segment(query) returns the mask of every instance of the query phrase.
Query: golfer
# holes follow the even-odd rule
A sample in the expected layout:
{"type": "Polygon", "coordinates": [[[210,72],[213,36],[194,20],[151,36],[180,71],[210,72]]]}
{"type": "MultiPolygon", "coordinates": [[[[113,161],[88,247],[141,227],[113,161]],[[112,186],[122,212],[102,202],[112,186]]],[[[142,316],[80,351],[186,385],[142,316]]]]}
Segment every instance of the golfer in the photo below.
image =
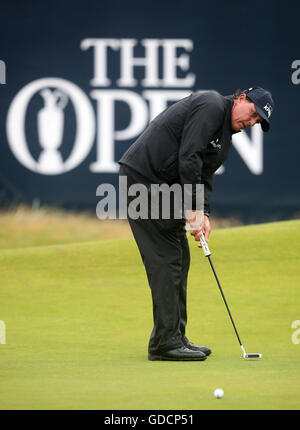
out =
{"type": "Polygon", "coordinates": [[[213,187],[213,175],[226,159],[232,142],[232,135],[260,123],[263,131],[268,131],[270,127],[269,121],[274,105],[271,94],[259,86],[242,91],[238,90],[231,96],[223,96],[215,91],[199,91],[177,102],[158,115],[119,160],[120,168],[120,176],[126,176],[128,189],[133,184],[144,184],[150,192],[151,184],[181,185],[190,184],[191,188],[190,202],[181,218],[174,216],[174,201],[171,201],[171,216],[166,220],[160,212],[157,219],[150,216],[146,219],[127,216],[134,237],[138,246],[146,272],[152,296],[154,325],[148,345],[148,360],[160,360],[187,361],[192,360],[202,361],[211,353],[211,349],[205,346],[197,346],[191,343],[186,336],[187,312],[186,304],[187,292],[187,283],[190,260],[189,248],[185,226],[187,221],[191,227],[191,233],[198,242],[203,232],[207,241],[211,230],[209,218],[210,214],[209,200],[213,187]],[[203,211],[197,207],[196,184],[204,184],[204,200],[203,211]]]}

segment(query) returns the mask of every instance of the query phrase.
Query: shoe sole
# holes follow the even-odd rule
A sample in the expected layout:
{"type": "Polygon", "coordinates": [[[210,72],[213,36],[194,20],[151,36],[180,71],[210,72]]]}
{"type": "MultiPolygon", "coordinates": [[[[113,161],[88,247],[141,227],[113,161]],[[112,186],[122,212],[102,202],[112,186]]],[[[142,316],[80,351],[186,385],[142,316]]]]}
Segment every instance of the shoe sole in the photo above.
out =
{"type": "Polygon", "coordinates": [[[156,355],[150,355],[152,356],[148,356],[148,360],[151,361],[202,361],[206,360],[207,356],[201,357],[202,358],[196,357],[194,358],[190,357],[182,358],[184,357],[178,358],[172,357],[168,357],[156,355]]]}

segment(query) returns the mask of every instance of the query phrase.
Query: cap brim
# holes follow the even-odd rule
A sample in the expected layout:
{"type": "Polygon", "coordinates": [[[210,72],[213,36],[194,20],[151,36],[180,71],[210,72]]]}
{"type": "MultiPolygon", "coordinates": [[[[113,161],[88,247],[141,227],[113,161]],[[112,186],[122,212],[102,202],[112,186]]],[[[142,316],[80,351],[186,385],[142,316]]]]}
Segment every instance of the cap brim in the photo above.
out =
{"type": "Polygon", "coordinates": [[[263,120],[261,123],[261,127],[264,132],[265,132],[269,131],[270,127],[270,124],[267,117],[266,113],[254,103],[257,113],[260,115],[263,120]]]}

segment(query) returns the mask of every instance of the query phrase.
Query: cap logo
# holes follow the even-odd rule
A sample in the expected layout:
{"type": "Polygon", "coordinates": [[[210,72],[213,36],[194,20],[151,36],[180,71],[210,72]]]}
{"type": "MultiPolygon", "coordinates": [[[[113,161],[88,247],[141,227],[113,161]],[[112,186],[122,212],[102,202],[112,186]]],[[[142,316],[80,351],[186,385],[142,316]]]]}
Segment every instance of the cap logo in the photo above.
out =
{"type": "Polygon", "coordinates": [[[270,117],[272,112],[272,108],[270,104],[268,102],[264,107],[264,109],[267,113],[268,118],[270,117]]]}

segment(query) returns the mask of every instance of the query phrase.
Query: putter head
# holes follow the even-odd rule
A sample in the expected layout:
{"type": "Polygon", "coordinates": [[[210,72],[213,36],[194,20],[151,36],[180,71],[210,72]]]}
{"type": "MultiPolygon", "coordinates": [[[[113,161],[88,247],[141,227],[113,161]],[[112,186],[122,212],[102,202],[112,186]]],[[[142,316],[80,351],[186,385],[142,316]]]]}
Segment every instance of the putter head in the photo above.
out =
{"type": "Polygon", "coordinates": [[[257,359],[262,357],[262,354],[258,353],[245,353],[244,356],[245,359],[257,359]]]}
{"type": "Polygon", "coordinates": [[[262,354],[258,353],[249,353],[247,354],[242,344],[241,347],[241,348],[243,352],[243,358],[246,359],[258,359],[262,357],[262,354]]]}

